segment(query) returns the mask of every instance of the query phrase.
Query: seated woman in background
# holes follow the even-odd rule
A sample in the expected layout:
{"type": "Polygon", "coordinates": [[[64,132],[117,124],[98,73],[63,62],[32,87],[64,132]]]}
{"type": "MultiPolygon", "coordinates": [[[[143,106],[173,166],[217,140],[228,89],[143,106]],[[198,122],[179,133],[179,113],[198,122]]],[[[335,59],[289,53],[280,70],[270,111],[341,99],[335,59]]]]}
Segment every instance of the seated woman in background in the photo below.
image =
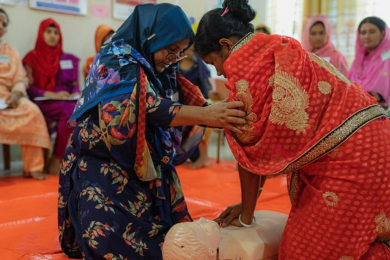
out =
{"type": "Polygon", "coordinates": [[[332,35],[332,29],[330,24],[325,16],[321,15],[318,15],[311,18],[306,25],[306,27],[303,36],[303,41],[302,45],[306,51],[311,52],[324,59],[334,65],[343,75],[348,76],[348,68],[347,63],[345,58],[335,47],[332,43],[331,39],[332,35]]]}
{"type": "MultiPolygon", "coordinates": [[[[95,39],[95,46],[96,54],[99,52],[100,48],[104,42],[110,38],[115,32],[115,31],[112,27],[105,25],[99,25],[97,29],[96,28],[95,39]]],[[[86,64],[84,68],[84,75],[85,79],[88,75],[90,70],[91,65],[92,65],[96,55],[87,59],[86,64]]]]}
{"type": "Polygon", "coordinates": [[[68,100],[79,95],[78,74],[79,59],[73,55],[64,53],[62,49],[62,37],[59,24],[54,20],[49,18],[41,22],[36,43],[35,49],[29,52],[23,60],[24,65],[26,69],[29,81],[29,86],[28,93],[31,98],[44,97],[53,100],[39,101],[35,101],[42,111],[45,117],[50,133],[57,132],[53,153],[48,166],[48,172],[54,174],[59,174],[59,169],[60,161],[66,148],[69,137],[73,130],[66,125],[75,107],[75,102],[68,100]]]}
{"type": "Polygon", "coordinates": [[[366,17],[359,25],[357,33],[355,52],[355,58],[349,75],[349,79],[362,85],[364,89],[376,98],[379,103],[383,100],[384,107],[386,108],[390,102],[390,80],[389,76],[390,70],[390,31],[385,22],[381,19],[377,17],[366,17]]]}
{"type": "Polygon", "coordinates": [[[259,24],[261,25],[257,25],[255,29],[255,33],[257,34],[259,33],[263,33],[269,35],[271,35],[271,31],[269,27],[263,24],[259,24]]]}
{"type": "Polygon", "coordinates": [[[44,118],[38,107],[32,102],[28,100],[26,90],[28,80],[18,53],[9,43],[5,42],[2,38],[6,34],[9,21],[7,13],[2,9],[0,9],[0,100],[5,100],[8,106],[6,110],[0,110],[0,144],[17,145],[21,145],[21,149],[23,161],[24,177],[32,177],[36,179],[43,179],[46,177],[43,173],[44,167],[44,155],[43,148],[50,149],[50,141],[44,118]]]}
{"type": "MultiPolygon", "coordinates": [[[[198,57],[194,51],[194,46],[191,46],[186,52],[187,57],[180,61],[179,72],[188,80],[195,85],[199,87],[204,97],[207,99],[209,98],[209,91],[212,90],[212,87],[209,80],[210,76],[210,71],[203,61],[198,57]]],[[[210,129],[206,129],[203,139],[199,145],[190,158],[193,163],[188,166],[193,169],[198,169],[207,166],[209,157],[208,156],[208,142],[210,137],[211,131],[210,129]]]]}

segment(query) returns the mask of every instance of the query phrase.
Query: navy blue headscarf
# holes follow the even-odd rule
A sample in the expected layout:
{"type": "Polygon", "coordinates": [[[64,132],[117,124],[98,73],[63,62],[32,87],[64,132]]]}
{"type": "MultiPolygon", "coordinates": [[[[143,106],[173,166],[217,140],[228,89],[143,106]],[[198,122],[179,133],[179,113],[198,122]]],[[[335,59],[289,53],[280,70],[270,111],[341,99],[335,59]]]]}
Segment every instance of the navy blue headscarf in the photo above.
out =
{"type": "Polygon", "coordinates": [[[177,42],[186,39],[190,39],[190,47],[194,34],[189,21],[187,17],[180,7],[174,5],[163,3],[165,4],[148,4],[138,5],[131,16],[126,20],[113,36],[104,44],[96,57],[86,81],[82,94],[77,104],[74,112],[70,120],[71,125],[88,110],[92,108],[102,101],[119,95],[132,92],[138,81],[141,66],[154,90],[164,97],[164,88],[171,88],[171,84],[175,84],[175,71],[173,65],[157,76],[156,76],[152,58],[152,54],[157,51],[177,42]]]}

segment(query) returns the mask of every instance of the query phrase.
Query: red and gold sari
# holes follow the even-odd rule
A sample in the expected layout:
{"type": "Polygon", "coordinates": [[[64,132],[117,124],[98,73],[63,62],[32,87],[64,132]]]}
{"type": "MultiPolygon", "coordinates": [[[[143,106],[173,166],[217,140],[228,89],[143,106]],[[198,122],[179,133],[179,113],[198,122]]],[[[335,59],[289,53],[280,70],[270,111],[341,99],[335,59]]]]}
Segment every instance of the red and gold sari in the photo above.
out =
{"type": "Polygon", "coordinates": [[[275,35],[270,36],[249,34],[236,44],[224,66],[228,81],[226,85],[230,90],[230,100],[244,100],[248,123],[243,127],[244,133],[239,136],[227,131],[228,141],[233,153],[241,166],[254,173],[268,176],[287,175],[292,207],[287,225],[281,242],[279,256],[279,260],[294,259],[329,259],[351,260],[364,259],[381,260],[390,259],[389,243],[390,239],[390,123],[384,111],[359,85],[352,83],[329,63],[313,54],[305,52],[297,41],[291,38],[275,35]]]}

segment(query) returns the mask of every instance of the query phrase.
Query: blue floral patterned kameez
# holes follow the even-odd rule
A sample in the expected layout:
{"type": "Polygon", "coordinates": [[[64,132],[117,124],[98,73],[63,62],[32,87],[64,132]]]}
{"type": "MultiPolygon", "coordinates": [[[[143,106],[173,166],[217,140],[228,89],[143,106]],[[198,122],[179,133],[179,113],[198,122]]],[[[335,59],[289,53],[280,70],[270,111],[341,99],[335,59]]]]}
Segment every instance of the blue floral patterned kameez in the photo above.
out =
{"type": "MultiPolygon", "coordinates": [[[[174,66],[156,78],[154,74],[148,54],[176,42],[193,36],[188,20],[180,8],[167,4],[155,5],[139,5],[132,15],[109,41],[105,43],[93,64],[84,89],[70,122],[74,129],[61,166],[58,210],[60,241],[63,250],[69,257],[89,259],[125,259],[129,260],[146,259],[162,259],[161,252],[164,236],[176,222],[191,221],[175,167],[182,149],[183,128],[170,127],[171,122],[179,109],[185,102],[185,92],[180,84],[176,84],[174,66]],[[172,17],[177,20],[176,31],[165,33],[165,40],[144,40],[146,36],[154,33],[159,36],[157,28],[162,24],[172,22],[172,17]],[[152,17],[146,22],[141,19],[144,12],[152,17]],[[134,26],[140,27],[135,31],[134,26]]],[[[192,131],[189,135],[195,143],[201,139],[202,131],[192,131]]],[[[204,100],[199,94],[193,95],[199,105],[204,105],[204,100]]]]}

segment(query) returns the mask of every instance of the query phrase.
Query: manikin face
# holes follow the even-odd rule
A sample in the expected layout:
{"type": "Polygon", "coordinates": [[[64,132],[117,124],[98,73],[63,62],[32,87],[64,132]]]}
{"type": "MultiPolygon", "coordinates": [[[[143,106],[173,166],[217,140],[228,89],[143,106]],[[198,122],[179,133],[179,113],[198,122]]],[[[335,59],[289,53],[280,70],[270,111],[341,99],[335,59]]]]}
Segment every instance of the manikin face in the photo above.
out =
{"type": "Polygon", "coordinates": [[[192,222],[185,222],[176,224],[170,229],[165,238],[162,250],[164,260],[180,260],[184,259],[201,260],[215,260],[217,256],[217,250],[220,244],[221,236],[218,224],[213,221],[209,221],[202,218],[200,220],[192,222]]]}
{"type": "Polygon", "coordinates": [[[51,47],[53,47],[57,46],[58,43],[60,38],[59,31],[57,28],[51,26],[47,28],[44,33],[44,40],[47,45],[51,47]]]}
{"type": "Polygon", "coordinates": [[[192,222],[186,223],[189,224],[191,229],[195,232],[200,240],[214,249],[217,249],[219,245],[220,239],[220,233],[218,224],[216,222],[207,220],[202,217],[200,220],[192,222]]]}
{"type": "Polygon", "coordinates": [[[190,42],[189,38],[184,40],[180,41],[170,45],[157,51],[152,55],[154,55],[154,59],[155,67],[157,73],[161,73],[172,64],[177,62],[186,57],[184,51],[188,46],[190,42]]]}
{"type": "Polygon", "coordinates": [[[375,25],[371,23],[364,23],[360,28],[359,35],[361,44],[369,51],[371,51],[377,48],[382,41],[385,36],[385,31],[381,32],[379,28],[375,25]]]}

